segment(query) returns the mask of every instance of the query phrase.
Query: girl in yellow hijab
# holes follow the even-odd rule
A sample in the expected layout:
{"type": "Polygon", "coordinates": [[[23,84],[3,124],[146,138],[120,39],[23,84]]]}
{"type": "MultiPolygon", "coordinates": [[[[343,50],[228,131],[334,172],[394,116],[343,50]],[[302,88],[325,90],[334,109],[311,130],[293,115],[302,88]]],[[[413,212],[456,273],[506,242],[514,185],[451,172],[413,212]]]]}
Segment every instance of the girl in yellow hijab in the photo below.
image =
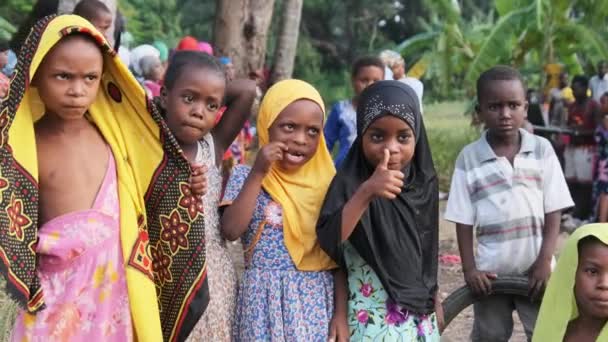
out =
{"type": "Polygon", "coordinates": [[[608,342],[608,329],[606,325],[608,318],[608,224],[593,224],[578,228],[567,241],[564,250],[561,254],[555,269],[550,279],[542,302],[533,337],[533,342],[558,341],[574,342],[591,341],[608,342]]]}
{"type": "Polygon", "coordinates": [[[228,181],[223,199],[222,234],[231,241],[241,237],[245,247],[245,270],[237,301],[235,339],[246,341],[291,339],[295,336],[313,341],[326,341],[333,312],[333,278],[330,271],[336,266],[320,248],[316,238],[315,226],[324,197],[335,170],[323,136],[324,106],[320,95],[311,85],[299,80],[285,80],[276,84],[268,90],[261,104],[257,125],[261,149],[252,168],[243,165],[235,167],[228,181]]]}
{"type": "Polygon", "coordinates": [[[187,205],[194,196],[190,182],[190,167],[178,145],[153,105],[147,101],[145,93],[118,58],[101,34],[87,21],[77,16],[46,17],[34,26],[23,47],[9,93],[0,108],[0,271],[7,280],[7,291],[22,307],[11,338],[19,341],[37,338],[67,341],[153,341],[185,339],[205,308],[208,298],[205,268],[204,220],[189,219],[187,205]]]}

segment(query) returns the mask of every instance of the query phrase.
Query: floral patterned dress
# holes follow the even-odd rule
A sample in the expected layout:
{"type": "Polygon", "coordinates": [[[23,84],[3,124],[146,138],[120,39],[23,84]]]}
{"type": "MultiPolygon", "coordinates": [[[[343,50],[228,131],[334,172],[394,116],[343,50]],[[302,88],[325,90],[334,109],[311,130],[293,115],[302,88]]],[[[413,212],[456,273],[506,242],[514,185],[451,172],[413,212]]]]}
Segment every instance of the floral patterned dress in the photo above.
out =
{"type": "MultiPolygon", "coordinates": [[[[333,313],[333,277],[331,272],[306,272],[297,270],[284,244],[282,210],[281,205],[272,200],[268,193],[262,190],[257,199],[255,210],[248,229],[242,239],[245,251],[245,269],[238,295],[234,336],[236,341],[327,341],[329,326],[333,313]]],[[[224,194],[223,204],[229,204],[236,198],[250,171],[248,166],[238,165],[233,170],[224,194]]]]}
{"type": "Polygon", "coordinates": [[[348,303],[348,322],[351,335],[351,341],[382,341],[425,342],[429,341],[438,342],[440,337],[435,314],[427,315],[417,315],[399,307],[395,302],[391,301],[374,271],[360,256],[351,244],[346,243],[344,250],[345,263],[347,267],[349,292],[348,303]]]}
{"type": "Polygon", "coordinates": [[[207,271],[210,299],[207,309],[189,336],[187,341],[201,341],[228,342],[232,341],[232,329],[236,299],[237,281],[236,272],[225,241],[220,234],[218,205],[221,191],[221,177],[219,168],[216,166],[214,141],[211,134],[207,134],[203,140],[199,142],[196,160],[199,164],[208,165],[207,178],[208,189],[203,199],[205,218],[206,253],[207,261],[207,271]]]}
{"type": "Polygon", "coordinates": [[[18,317],[11,337],[11,341],[133,341],[133,333],[122,251],[120,243],[119,204],[114,160],[111,153],[105,177],[91,209],[69,213],[50,220],[39,229],[39,242],[36,248],[38,256],[38,273],[45,300],[46,308],[35,315],[23,312],[18,317]]]}

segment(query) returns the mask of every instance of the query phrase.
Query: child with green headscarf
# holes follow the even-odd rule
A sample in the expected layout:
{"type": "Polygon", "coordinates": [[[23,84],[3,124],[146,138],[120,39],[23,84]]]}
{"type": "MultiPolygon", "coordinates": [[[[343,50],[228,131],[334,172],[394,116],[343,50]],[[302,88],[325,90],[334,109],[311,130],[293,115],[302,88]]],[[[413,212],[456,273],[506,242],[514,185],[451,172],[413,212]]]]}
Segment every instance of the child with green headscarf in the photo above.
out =
{"type": "Polygon", "coordinates": [[[589,341],[608,341],[608,331],[605,327],[608,316],[608,224],[594,224],[579,228],[567,241],[556,267],[549,281],[543,300],[534,333],[533,342],[556,341],[574,341],[578,342],[589,341]]]}

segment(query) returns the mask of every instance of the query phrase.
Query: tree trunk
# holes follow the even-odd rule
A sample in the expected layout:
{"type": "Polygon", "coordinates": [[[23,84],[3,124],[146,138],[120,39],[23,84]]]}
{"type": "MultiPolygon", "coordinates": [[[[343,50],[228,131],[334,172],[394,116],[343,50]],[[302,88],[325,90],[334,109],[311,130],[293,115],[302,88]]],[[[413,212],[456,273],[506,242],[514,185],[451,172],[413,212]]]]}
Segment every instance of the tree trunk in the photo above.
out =
{"type": "Polygon", "coordinates": [[[214,32],[214,45],[221,55],[230,57],[233,61],[237,74],[242,77],[253,71],[257,71],[263,67],[265,62],[267,38],[274,6],[274,0],[218,0],[214,32]]]}
{"type": "Polygon", "coordinates": [[[271,76],[270,84],[273,84],[281,80],[291,78],[293,71],[297,48],[300,25],[302,10],[303,0],[284,0],[283,14],[281,21],[281,30],[278,37],[278,42],[275,50],[274,63],[271,76]]]}
{"type": "MultiPolygon", "coordinates": [[[[114,46],[114,21],[116,18],[117,0],[100,0],[107,6],[112,14],[113,19],[113,23],[107,33],[107,38],[111,46],[114,46]]],[[[60,0],[59,2],[58,13],[63,14],[68,13],[72,13],[75,6],[81,0],[60,0]]]]}
{"type": "Polygon", "coordinates": [[[242,40],[243,24],[245,21],[247,9],[247,0],[217,0],[214,31],[214,45],[219,54],[223,56],[228,56],[232,59],[237,75],[242,76],[245,74],[244,61],[246,58],[242,40]]]}

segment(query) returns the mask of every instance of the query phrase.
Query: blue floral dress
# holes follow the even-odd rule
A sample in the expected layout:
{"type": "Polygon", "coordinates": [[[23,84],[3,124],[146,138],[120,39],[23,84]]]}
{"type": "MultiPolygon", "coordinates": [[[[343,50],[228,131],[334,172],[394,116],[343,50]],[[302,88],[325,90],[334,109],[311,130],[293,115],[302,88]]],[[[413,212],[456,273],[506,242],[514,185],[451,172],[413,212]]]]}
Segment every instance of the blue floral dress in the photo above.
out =
{"type": "Polygon", "coordinates": [[[351,244],[346,243],[344,249],[344,255],[348,273],[349,296],[348,301],[348,322],[351,335],[351,341],[389,341],[418,342],[439,341],[440,337],[435,314],[427,315],[417,315],[400,308],[396,303],[391,301],[374,271],[360,256],[351,244]]]}
{"type": "MultiPolygon", "coordinates": [[[[245,252],[245,269],[238,293],[236,315],[234,327],[234,340],[239,341],[327,341],[329,326],[333,313],[333,275],[329,272],[306,272],[297,270],[284,244],[282,210],[280,204],[274,202],[266,191],[262,190],[258,196],[255,209],[248,229],[242,239],[245,252]]],[[[227,183],[222,205],[228,205],[237,197],[250,171],[249,166],[237,165],[227,183]]]]}

